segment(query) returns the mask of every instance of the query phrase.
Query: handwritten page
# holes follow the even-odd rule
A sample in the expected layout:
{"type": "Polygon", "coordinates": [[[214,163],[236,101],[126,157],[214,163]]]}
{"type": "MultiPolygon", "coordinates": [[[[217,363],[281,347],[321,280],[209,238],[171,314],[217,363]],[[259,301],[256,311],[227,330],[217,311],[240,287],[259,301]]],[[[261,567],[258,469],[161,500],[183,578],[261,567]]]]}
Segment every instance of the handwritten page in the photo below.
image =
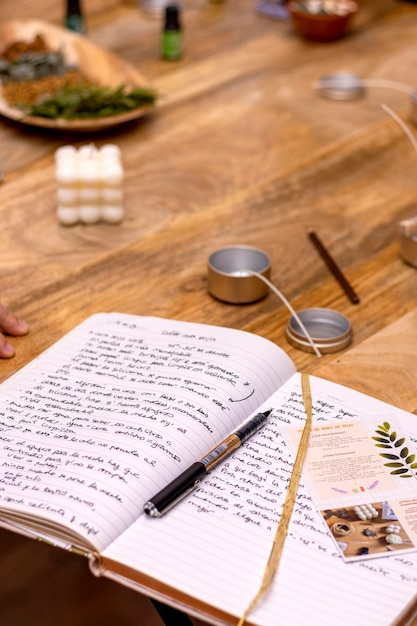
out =
{"type": "Polygon", "coordinates": [[[1,518],[29,523],[31,518],[43,517],[70,530],[100,551],[141,514],[144,502],[191,463],[201,457],[235,428],[285,380],[294,372],[293,363],[277,346],[255,335],[234,330],[167,320],[115,314],[99,314],[90,318],[2,385],[0,401],[0,503],[1,518]]]}
{"type": "MultiPolygon", "coordinates": [[[[239,617],[257,591],[266,565],[292,469],[294,450],[286,444],[284,433],[290,425],[303,425],[305,415],[301,390],[300,377],[297,373],[265,403],[265,407],[273,407],[273,415],[263,429],[210,474],[199,489],[160,519],[141,518],[104,552],[104,566],[116,571],[120,563],[153,577],[195,598],[239,617]]],[[[272,587],[249,616],[249,621],[262,626],[304,626],[309,623],[324,626],[389,626],[415,593],[417,582],[417,555],[413,553],[352,563],[343,562],[322,516],[318,511],[302,476],[281,562],[272,587]]],[[[343,420],[369,415],[393,415],[413,444],[417,442],[417,422],[414,416],[346,388],[312,377],[313,425],[336,424],[343,420]]],[[[417,483],[414,479],[413,493],[417,494],[417,483]]]]}

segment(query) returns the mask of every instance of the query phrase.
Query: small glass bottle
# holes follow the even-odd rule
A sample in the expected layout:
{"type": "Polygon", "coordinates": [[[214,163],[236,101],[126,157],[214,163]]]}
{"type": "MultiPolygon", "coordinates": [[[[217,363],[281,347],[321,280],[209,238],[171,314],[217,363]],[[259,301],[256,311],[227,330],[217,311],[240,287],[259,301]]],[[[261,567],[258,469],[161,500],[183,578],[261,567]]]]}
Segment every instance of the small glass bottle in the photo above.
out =
{"type": "Polygon", "coordinates": [[[65,26],[70,30],[80,33],[85,33],[85,24],[81,6],[81,0],[67,0],[66,7],[65,26]]]}
{"type": "Polygon", "coordinates": [[[165,15],[162,36],[162,58],[170,60],[177,60],[181,58],[182,54],[182,32],[180,20],[180,10],[178,5],[170,3],[165,8],[165,15]]]}

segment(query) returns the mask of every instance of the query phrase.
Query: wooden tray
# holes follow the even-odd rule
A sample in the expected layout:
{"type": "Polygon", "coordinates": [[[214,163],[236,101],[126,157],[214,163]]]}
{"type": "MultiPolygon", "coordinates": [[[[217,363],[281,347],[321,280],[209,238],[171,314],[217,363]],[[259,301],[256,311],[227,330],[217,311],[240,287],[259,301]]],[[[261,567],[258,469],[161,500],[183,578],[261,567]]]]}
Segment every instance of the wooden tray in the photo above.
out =
{"type": "MultiPolygon", "coordinates": [[[[87,37],[44,21],[35,20],[13,20],[0,22],[0,53],[10,44],[17,41],[31,42],[38,34],[43,36],[49,47],[54,50],[62,50],[67,63],[74,64],[92,81],[104,86],[114,88],[124,84],[128,88],[150,86],[143,76],[132,66],[110,51],[104,49],[90,41],[87,37]]],[[[145,106],[128,112],[101,118],[73,120],[51,119],[26,115],[20,110],[10,106],[4,99],[0,81],[0,115],[21,123],[42,128],[73,131],[91,131],[110,128],[138,118],[152,110],[153,106],[145,106]]]]}

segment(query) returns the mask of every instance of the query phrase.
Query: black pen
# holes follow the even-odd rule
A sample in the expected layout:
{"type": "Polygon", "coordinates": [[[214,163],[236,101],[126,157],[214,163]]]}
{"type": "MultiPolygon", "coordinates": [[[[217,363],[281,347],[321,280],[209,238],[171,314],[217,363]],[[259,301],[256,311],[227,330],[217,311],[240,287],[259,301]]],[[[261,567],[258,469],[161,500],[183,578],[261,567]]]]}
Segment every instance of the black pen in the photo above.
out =
{"type": "Polygon", "coordinates": [[[198,486],[200,482],[208,473],[248,439],[262,428],[273,409],[264,412],[259,413],[245,421],[222,442],[210,451],[203,459],[193,464],[147,502],[144,506],[144,512],[151,517],[160,517],[198,486]]]}

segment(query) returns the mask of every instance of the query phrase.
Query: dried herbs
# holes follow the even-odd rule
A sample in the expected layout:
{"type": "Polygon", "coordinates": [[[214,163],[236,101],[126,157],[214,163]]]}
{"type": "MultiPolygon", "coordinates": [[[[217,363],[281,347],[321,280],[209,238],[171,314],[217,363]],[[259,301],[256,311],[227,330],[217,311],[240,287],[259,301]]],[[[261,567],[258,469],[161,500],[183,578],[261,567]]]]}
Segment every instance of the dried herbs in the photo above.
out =
{"type": "Polygon", "coordinates": [[[153,104],[157,95],[152,89],[137,87],[129,90],[123,85],[114,89],[91,84],[80,84],[75,86],[66,86],[50,97],[43,100],[37,104],[33,105],[26,111],[31,115],[54,119],[62,118],[68,120],[90,118],[97,118],[120,114],[144,106],[153,104]]]}
{"type": "Polygon", "coordinates": [[[50,50],[42,36],[38,34],[32,42],[14,42],[0,55],[0,79],[2,83],[2,96],[10,106],[21,109],[25,114],[51,119],[63,119],[68,120],[101,118],[116,115],[154,104],[156,97],[155,91],[149,88],[141,87],[127,88],[124,84],[114,88],[101,86],[93,82],[75,66],[67,64],[61,51],[50,50]]]}
{"type": "Polygon", "coordinates": [[[354,4],[349,0],[303,0],[295,3],[297,10],[305,12],[312,15],[346,15],[354,10],[354,4]]]}
{"type": "Polygon", "coordinates": [[[6,81],[2,86],[2,96],[7,103],[12,106],[24,110],[45,98],[51,96],[65,86],[68,87],[78,85],[86,79],[80,71],[67,72],[64,76],[56,76],[54,75],[34,80],[6,81]]]}
{"type": "Polygon", "coordinates": [[[76,70],[75,66],[67,64],[61,50],[55,51],[49,49],[44,39],[41,35],[37,35],[32,42],[17,41],[9,45],[3,52],[0,58],[0,78],[4,84],[10,81],[34,80],[51,76],[61,76],[68,72],[76,70]]]}

